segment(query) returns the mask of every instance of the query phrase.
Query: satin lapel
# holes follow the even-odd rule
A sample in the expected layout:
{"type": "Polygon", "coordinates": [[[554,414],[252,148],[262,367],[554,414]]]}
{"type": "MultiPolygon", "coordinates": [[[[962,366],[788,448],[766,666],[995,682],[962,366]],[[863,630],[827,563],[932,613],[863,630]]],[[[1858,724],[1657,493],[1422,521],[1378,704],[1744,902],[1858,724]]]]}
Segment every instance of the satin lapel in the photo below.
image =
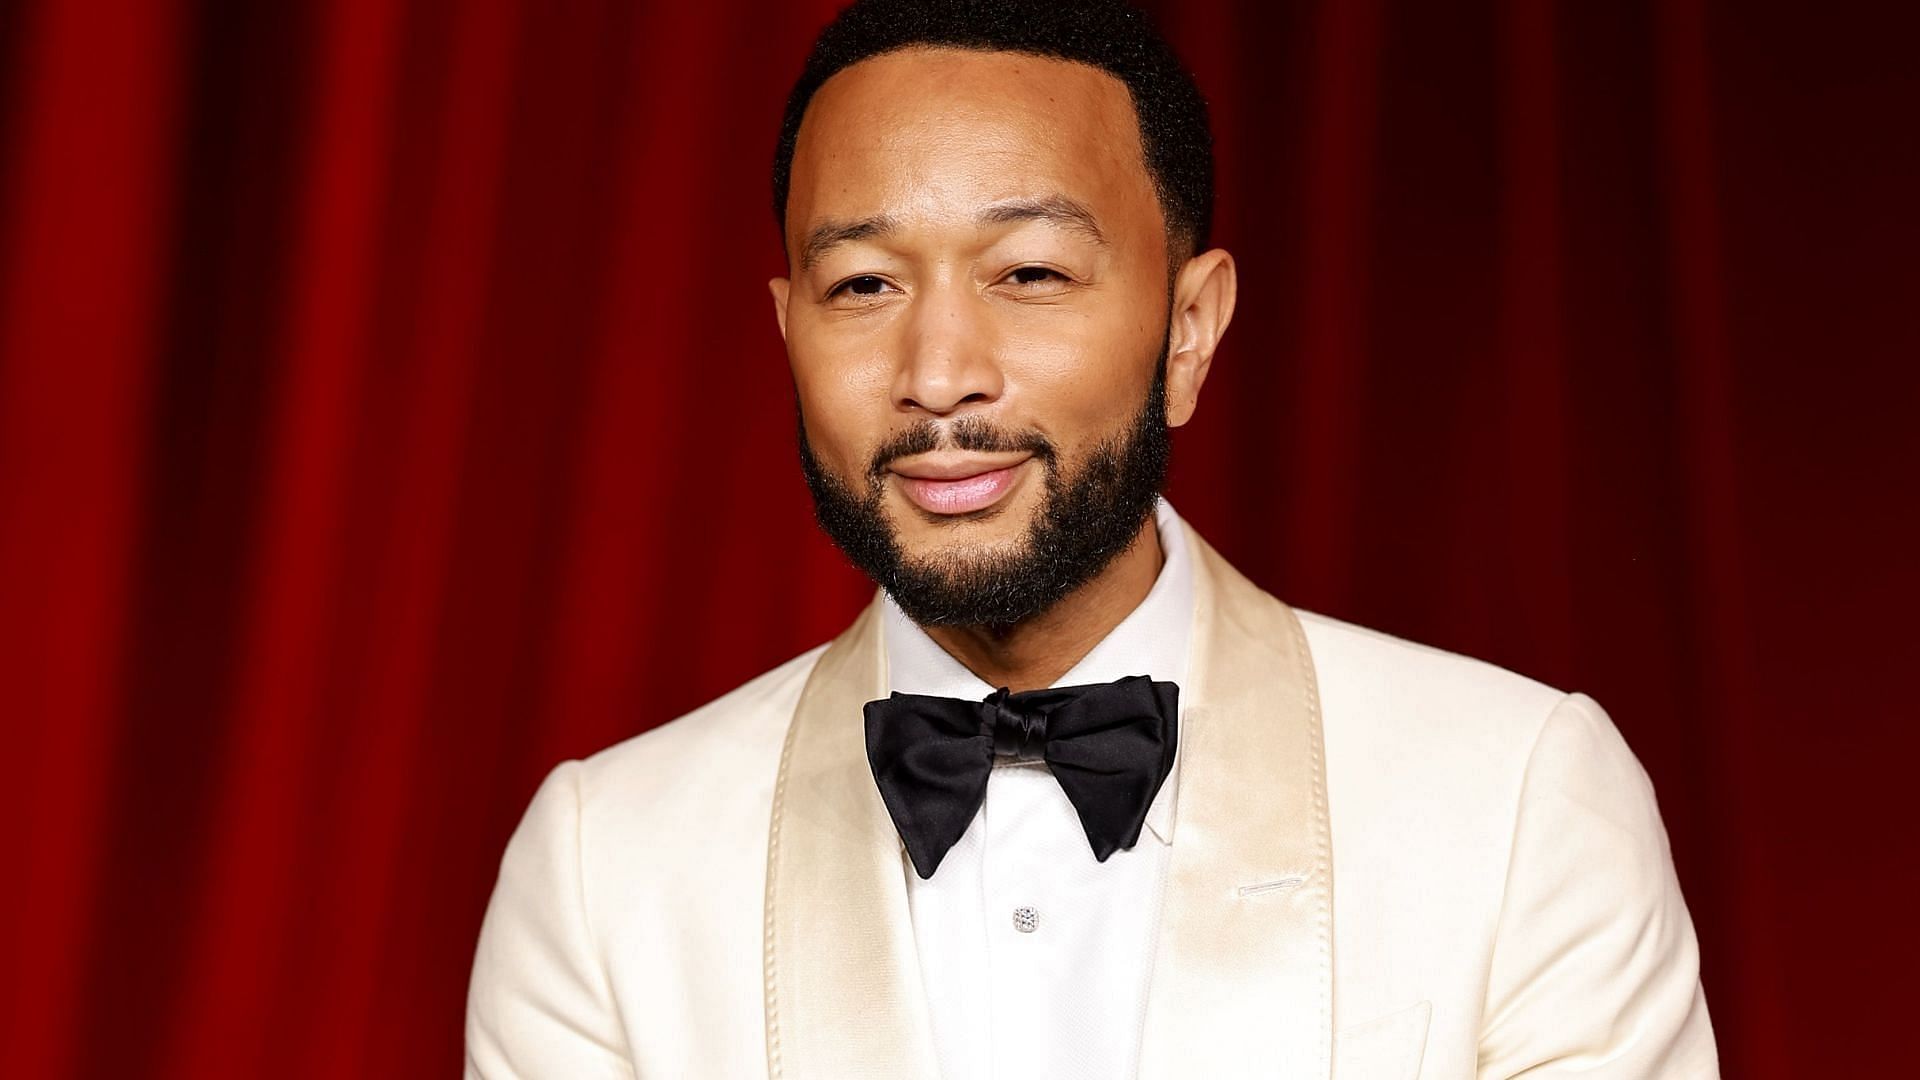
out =
{"type": "Polygon", "coordinates": [[[1195,627],[1186,706],[1181,715],[1177,829],[1170,862],[1142,1049],[1141,1080],[1260,1077],[1323,1078],[1329,1076],[1332,1034],[1332,860],[1321,723],[1313,669],[1303,632],[1291,610],[1247,581],[1189,528],[1187,536],[1195,558],[1195,627]]]}
{"type": "Polygon", "coordinates": [[[803,691],[784,746],[775,790],[769,838],[764,958],[769,1075],[777,1080],[851,1080],[855,1078],[932,1078],[937,1075],[909,911],[899,843],[867,764],[862,713],[864,702],[885,696],[879,609],[876,602],[822,654],[803,691]]]}

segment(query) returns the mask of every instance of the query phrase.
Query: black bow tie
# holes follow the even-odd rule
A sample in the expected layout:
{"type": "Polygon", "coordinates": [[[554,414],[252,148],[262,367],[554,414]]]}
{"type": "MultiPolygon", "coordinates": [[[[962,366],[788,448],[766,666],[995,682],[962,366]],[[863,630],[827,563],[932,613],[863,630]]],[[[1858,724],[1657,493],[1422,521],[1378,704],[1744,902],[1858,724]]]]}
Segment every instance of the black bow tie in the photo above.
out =
{"type": "Polygon", "coordinates": [[[952,845],[963,835],[981,805],[995,755],[1046,762],[1078,814],[1096,858],[1103,862],[1115,851],[1135,845],[1149,807],[1172,766],[1176,747],[1178,686],[1139,675],[1108,683],[1010,693],[1004,687],[981,701],[896,693],[864,707],[867,748],[876,783],[920,877],[930,878],[952,845]]]}

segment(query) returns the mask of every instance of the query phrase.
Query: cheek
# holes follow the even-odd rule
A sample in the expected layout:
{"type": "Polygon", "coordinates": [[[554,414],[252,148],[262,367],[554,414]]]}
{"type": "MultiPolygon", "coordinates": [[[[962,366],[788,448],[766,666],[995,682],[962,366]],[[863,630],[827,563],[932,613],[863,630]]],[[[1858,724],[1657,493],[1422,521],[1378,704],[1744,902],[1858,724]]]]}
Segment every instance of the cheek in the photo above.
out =
{"type": "Polygon", "coordinates": [[[793,376],[804,397],[826,400],[852,401],[878,396],[884,399],[894,366],[895,340],[888,326],[877,320],[856,323],[821,318],[814,311],[794,312],[786,345],[793,376]]]}
{"type": "Polygon", "coordinates": [[[853,477],[861,473],[886,424],[886,378],[882,365],[819,347],[817,342],[789,342],[790,365],[808,435],[816,458],[842,476],[853,477]]]}
{"type": "Polygon", "coordinates": [[[1062,441],[1105,438],[1116,425],[1131,419],[1148,387],[1161,342],[1161,326],[1143,326],[1129,317],[1071,327],[1072,333],[1025,334],[1008,341],[1008,389],[1025,403],[1020,410],[1062,441]]]}

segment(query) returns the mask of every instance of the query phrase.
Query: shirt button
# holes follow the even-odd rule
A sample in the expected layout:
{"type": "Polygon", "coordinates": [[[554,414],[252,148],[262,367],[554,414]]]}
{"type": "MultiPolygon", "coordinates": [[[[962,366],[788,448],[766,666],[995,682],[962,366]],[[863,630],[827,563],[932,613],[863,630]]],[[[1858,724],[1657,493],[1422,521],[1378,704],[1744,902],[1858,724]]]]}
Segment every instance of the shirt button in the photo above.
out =
{"type": "Polygon", "coordinates": [[[1038,913],[1033,907],[1022,906],[1015,909],[1012,914],[1014,927],[1018,931],[1024,933],[1032,933],[1037,929],[1038,913]]]}

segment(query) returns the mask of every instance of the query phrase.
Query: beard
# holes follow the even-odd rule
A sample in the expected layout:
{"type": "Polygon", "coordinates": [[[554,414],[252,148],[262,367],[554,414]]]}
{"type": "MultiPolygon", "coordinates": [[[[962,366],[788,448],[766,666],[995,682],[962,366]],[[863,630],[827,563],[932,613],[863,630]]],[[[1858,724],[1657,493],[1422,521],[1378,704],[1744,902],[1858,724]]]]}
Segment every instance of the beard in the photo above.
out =
{"type": "Polygon", "coordinates": [[[819,525],[853,564],[889,594],[902,611],[921,626],[965,626],[1004,631],[1045,612],[1099,574],[1135,542],[1155,508],[1170,458],[1170,432],[1166,418],[1166,349],[1164,344],[1145,400],[1124,431],[1093,448],[1071,472],[1066,471],[1052,443],[1038,431],[1010,431],[969,416],[944,427],[928,419],[890,439],[873,454],[862,492],[822,467],[812,452],[803,416],[799,416],[799,454],[819,525]],[[942,447],[987,454],[1026,450],[1044,469],[1044,496],[1020,544],[1010,549],[942,552],[924,557],[909,557],[882,508],[889,462],[942,447]]]}

